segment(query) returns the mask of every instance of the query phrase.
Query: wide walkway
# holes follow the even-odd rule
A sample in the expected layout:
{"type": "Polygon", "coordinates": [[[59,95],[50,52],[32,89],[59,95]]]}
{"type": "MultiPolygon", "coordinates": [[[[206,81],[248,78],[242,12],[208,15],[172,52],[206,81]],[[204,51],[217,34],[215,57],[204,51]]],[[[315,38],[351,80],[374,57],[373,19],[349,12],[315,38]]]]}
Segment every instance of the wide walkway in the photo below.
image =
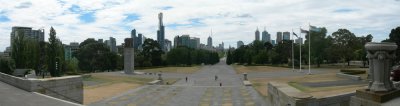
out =
{"type": "Polygon", "coordinates": [[[193,74],[186,76],[188,77],[188,81],[184,78],[180,80],[173,85],[147,85],[124,93],[111,98],[107,99],[89,105],[101,106],[112,105],[122,106],[124,105],[153,106],[224,106],[222,105],[231,106],[267,106],[264,100],[252,86],[243,86],[242,75],[235,74],[235,72],[231,66],[226,65],[224,61],[222,61],[215,65],[202,67],[202,69],[193,74]],[[215,80],[215,76],[219,76],[217,80],[215,80]]]}

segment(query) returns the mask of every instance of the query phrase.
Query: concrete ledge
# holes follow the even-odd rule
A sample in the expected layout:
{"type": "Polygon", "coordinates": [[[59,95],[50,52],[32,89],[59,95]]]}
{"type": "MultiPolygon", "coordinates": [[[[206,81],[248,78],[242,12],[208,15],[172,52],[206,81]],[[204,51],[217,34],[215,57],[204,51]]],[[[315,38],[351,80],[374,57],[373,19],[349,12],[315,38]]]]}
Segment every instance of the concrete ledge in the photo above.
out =
{"type": "Polygon", "coordinates": [[[247,86],[252,86],[252,83],[249,81],[243,81],[244,85],[247,86]]]}
{"type": "Polygon", "coordinates": [[[16,87],[29,92],[37,92],[42,94],[69,101],[77,103],[83,103],[83,86],[82,77],[80,76],[72,76],[58,77],[43,79],[29,79],[17,77],[2,73],[0,73],[0,81],[4,82],[8,84],[16,87]]]}
{"type": "Polygon", "coordinates": [[[361,77],[356,75],[352,75],[341,73],[336,73],[336,76],[341,78],[345,78],[355,80],[361,80],[361,77]]]}
{"type": "Polygon", "coordinates": [[[148,83],[150,85],[161,85],[162,83],[162,81],[160,80],[155,80],[148,83]]]}

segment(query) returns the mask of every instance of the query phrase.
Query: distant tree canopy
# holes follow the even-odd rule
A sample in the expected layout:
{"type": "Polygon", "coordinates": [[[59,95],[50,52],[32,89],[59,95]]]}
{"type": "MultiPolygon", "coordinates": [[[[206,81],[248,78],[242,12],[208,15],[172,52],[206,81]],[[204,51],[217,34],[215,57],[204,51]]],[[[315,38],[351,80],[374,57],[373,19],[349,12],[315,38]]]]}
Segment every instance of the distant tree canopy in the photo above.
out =
{"type": "Polygon", "coordinates": [[[87,39],[79,45],[81,47],[77,53],[77,58],[79,61],[78,65],[80,69],[86,72],[104,71],[109,70],[115,70],[117,67],[117,63],[118,55],[115,53],[111,52],[109,48],[103,43],[98,42],[93,40],[94,39],[87,39]]]}
{"type": "Polygon", "coordinates": [[[389,39],[384,40],[381,42],[392,42],[396,43],[398,47],[396,51],[396,58],[395,60],[398,65],[400,62],[400,26],[396,28],[391,30],[391,31],[389,35],[389,39]]]}
{"type": "Polygon", "coordinates": [[[189,48],[185,46],[178,46],[178,47],[171,49],[171,51],[167,53],[167,62],[169,65],[182,66],[189,66],[193,64],[203,64],[201,63],[208,64],[215,64],[219,62],[219,60],[218,53],[216,52],[208,51],[206,50],[189,48]]]}
{"type": "MultiPolygon", "coordinates": [[[[270,44],[269,42],[253,41],[251,44],[242,46],[238,48],[228,51],[227,64],[231,64],[234,63],[251,65],[254,64],[288,64],[290,67],[294,60],[296,67],[300,62],[299,45],[302,49],[301,58],[301,63],[309,64],[308,59],[308,51],[309,47],[308,44],[311,40],[311,63],[316,64],[319,68],[321,63],[327,63],[346,62],[349,64],[351,60],[362,60],[365,66],[367,60],[365,51],[364,46],[367,42],[371,42],[373,38],[371,34],[364,36],[357,37],[353,33],[346,29],[338,29],[338,31],[333,32],[331,36],[327,36],[327,32],[326,28],[322,27],[317,31],[311,31],[306,34],[304,44],[301,45],[297,44],[293,44],[293,52],[292,49],[292,41],[288,40],[284,40],[275,45],[270,44]],[[292,51],[294,55],[294,59],[292,59],[292,51]]],[[[397,32],[393,30],[392,32],[397,32]]]]}

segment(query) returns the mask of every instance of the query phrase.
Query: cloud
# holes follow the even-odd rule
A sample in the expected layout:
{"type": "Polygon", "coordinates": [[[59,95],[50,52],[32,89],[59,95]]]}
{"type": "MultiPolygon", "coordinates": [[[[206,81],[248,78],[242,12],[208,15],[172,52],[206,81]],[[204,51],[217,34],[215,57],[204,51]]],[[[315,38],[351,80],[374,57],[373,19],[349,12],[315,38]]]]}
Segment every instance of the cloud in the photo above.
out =
{"type": "Polygon", "coordinates": [[[213,31],[213,46],[225,41],[226,48],[230,45],[235,47],[237,41],[241,40],[246,44],[254,40],[254,32],[258,26],[262,32],[265,27],[274,40],[277,31],[289,31],[293,30],[298,33],[300,27],[305,28],[310,24],[328,29],[328,35],[340,28],[347,28],[358,36],[370,34],[374,36],[374,41],[380,41],[387,38],[390,30],[400,25],[399,14],[396,12],[400,11],[400,2],[393,0],[371,0],[367,1],[361,0],[342,1],[332,0],[326,0],[322,1],[316,0],[234,0],[227,1],[217,0],[186,1],[188,0],[76,0],[38,0],[6,1],[4,0],[0,2],[0,32],[2,37],[0,37],[0,51],[4,50],[9,44],[9,36],[12,26],[27,26],[35,29],[42,28],[46,28],[46,40],[48,37],[48,29],[52,26],[56,29],[58,37],[65,43],[74,42],[72,41],[80,42],[88,38],[97,38],[107,39],[110,37],[115,37],[118,44],[122,43],[123,39],[130,36],[130,31],[134,28],[140,33],[149,38],[156,39],[156,32],[158,28],[158,13],[162,11],[164,15],[163,20],[166,27],[166,38],[172,40],[174,36],[178,35],[187,34],[191,36],[201,38],[201,43],[206,43],[207,37],[211,35],[211,28],[213,31]]]}

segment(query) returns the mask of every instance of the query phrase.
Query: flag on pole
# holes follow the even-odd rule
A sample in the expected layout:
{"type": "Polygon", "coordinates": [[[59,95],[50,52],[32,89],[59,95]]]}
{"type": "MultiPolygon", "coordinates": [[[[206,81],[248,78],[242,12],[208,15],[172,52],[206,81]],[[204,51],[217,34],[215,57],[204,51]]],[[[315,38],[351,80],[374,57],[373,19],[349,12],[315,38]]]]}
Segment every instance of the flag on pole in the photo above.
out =
{"type": "Polygon", "coordinates": [[[298,37],[296,33],[292,32],[293,35],[297,37],[298,37]]]}
{"type": "Polygon", "coordinates": [[[316,27],[317,26],[314,26],[310,25],[310,31],[319,32],[321,31],[321,29],[316,27]]]}
{"type": "Polygon", "coordinates": [[[305,30],[300,28],[301,33],[308,33],[310,31],[305,30]]]}

